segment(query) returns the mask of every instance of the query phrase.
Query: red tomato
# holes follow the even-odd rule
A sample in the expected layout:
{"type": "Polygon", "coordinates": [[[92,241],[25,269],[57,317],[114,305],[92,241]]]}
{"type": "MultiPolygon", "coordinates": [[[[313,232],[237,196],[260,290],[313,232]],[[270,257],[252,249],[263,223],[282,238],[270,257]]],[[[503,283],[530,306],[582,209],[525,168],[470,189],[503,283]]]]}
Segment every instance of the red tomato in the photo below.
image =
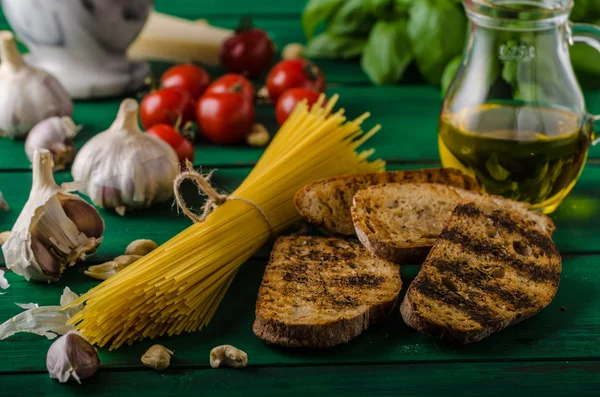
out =
{"type": "Polygon", "coordinates": [[[254,79],[266,72],[273,61],[275,56],[275,46],[267,33],[260,29],[252,28],[237,30],[236,34],[225,41],[221,49],[220,58],[221,65],[230,72],[247,74],[249,78],[254,79]]]}
{"type": "Polygon", "coordinates": [[[290,115],[298,103],[305,99],[306,99],[308,105],[310,106],[317,102],[321,94],[317,91],[313,89],[299,88],[294,88],[284,92],[279,98],[276,104],[276,118],[279,124],[282,125],[290,115]]]}
{"type": "Polygon", "coordinates": [[[320,68],[308,60],[300,58],[283,60],[272,68],[267,77],[267,87],[271,100],[275,103],[282,94],[289,89],[294,88],[304,88],[313,89],[320,92],[324,92],[325,88],[325,78],[320,68]]]}
{"type": "Polygon", "coordinates": [[[198,99],[203,94],[210,83],[210,77],[206,70],[193,64],[182,64],[171,67],[161,76],[161,88],[169,88],[173,87],[182,89],[188,92],[194,99],[198,99]]]}
{"type": "Polygon", "coordinates": [[[156,124],[146,131],[149,134],[155,136],[170,145],[175,151],[179,159],[180,163],[184,164],[186,159],[193,163],[195,155],[194,149],[191,143],[176,130],[173,126],[166,124],[156,124]]]}
{"type": "Polygon", "coordinates": [[[241,75],[231,73],[223,76],[214,81],[206,91],[207,94],[212,93],[239,92],[243,97],[252,102],[254,101],[254,89],[252,83],[241,75]]]}
{"type": "Polygon", "coordinates": [[[254,104],[238,93],[208,93],[199,99],[197,107],[196,116],[200,131],[209,141],[219,144],[231,144],[243,141],[251,130],[255,117],[255,113],[254,104]]]}
{"type": "Polygon", "coordinates": [[[144,97],[140,105],[140,116],[143,127],[147,129],[156,124],[163,124],[176,125],[179,120],[181,125],[194,120],[195,101],[188,92],[182,90],[177,88],[164,88],[150,93],[144,97]]]}

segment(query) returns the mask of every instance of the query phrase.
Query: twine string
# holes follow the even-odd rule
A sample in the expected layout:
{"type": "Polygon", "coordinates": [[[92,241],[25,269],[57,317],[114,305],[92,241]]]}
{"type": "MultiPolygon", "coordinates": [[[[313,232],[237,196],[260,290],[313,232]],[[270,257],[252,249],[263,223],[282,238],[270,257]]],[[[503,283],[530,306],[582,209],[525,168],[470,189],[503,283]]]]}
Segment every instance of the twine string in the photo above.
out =
{"type": "Polygon", "coordinates": [[[175,201],[184,214],[195,223],[203,222],[214,209],[227,201],[237,200],[245,202],[254,207],[263,217],[267,223],[272,235],[274,231],[273,227],[266,213],[255,203],[250,200],[231,196],[217,192],[211,185],[211,180],[214,170],[207,174],[203,175],[194,169],[192,163],[186,160],[186,167],[185,171],[180,172],[173,182],[174,188],[175,201]],[[184,180],[189,180],[196,184],[199,194],[208,197],[202,208],[201,215],[194,213],[187,205],[180,190],[180,187],[184,180]]]}

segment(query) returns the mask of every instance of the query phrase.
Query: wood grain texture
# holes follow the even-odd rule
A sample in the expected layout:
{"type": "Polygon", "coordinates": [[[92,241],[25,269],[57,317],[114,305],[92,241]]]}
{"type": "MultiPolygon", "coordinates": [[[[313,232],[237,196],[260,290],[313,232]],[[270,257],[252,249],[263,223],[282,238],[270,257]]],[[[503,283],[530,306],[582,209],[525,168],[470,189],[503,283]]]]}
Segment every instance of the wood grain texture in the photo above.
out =
{"type": "Polygon", "coordinates": [[[2,377],[2,388],[11,391],[11,396],[18,397],[41,396],[135,396],[142,395],[146,397],[181,396],[221,396],[301,397],[309,395],[326,396],[336,395],[353,396],[431,396],[454,395],[463,397],[506,396],[597,396],[600,385],[600,363],[594,361],[576,362],[557,361],[559,362],[495,363],[366,365],[311,367],[246,368],[241,370],[212,369],[167,370],[161,373],[150,371],[117,372],[101,370],[92,378],[79,385],[75,383],[60,384],[49,378],[47,374],[24,374],[6,375],[2,377]]]}
{"type": "MultiPolygon", "coordinates": [[[[565,258],[562,281],[557,296],[549,306],[533,318],[499,333],[479,343],[468,346],[458,346],[436,341],[413,330],[404,324],[397,309],[393,310],[391,320],[382,326],[371,328],[348,344],[324,351],[284,348],[266,344],[253,334],[254,306],[266,261],[251,261],[244,265],[231,287],[211,324],[202,331],[170,338],[147,341],[111,352],[104,348],[99,351],[105,369],[141,368],[140,357],[154,343],[161,343],[175,352],[174,368],[207,367],[209,351],[217,345],[232,344],[246,351],[252,365],[268,366],[279,365],[320,365],[362,363],[453,362],[557,359],[566,360],[597,359],[600,355],[600,289],[597,268],[600,256],[565,258]]],[[[0,319],[4,320],[19,313],[21,309],[11,302],[35,302],[43,305],[56,304],[63,288],[68,285],[76,293],[82,293],[97,283],[83,274],[83,266],[69,270],[58,283],[49,285],[27,282],[12,273],[7,276],[12,285],[0,299],[0,319]]],[[[51,342],[36,335],[19,334],[0,342],[3,358],[0,362],[0,372],[42,371],[45,365],[44,356],[51,342]]],[[[404,286],[408,286],[419,270],[417,266],[403,266],[401,275],[404,286]]]]}

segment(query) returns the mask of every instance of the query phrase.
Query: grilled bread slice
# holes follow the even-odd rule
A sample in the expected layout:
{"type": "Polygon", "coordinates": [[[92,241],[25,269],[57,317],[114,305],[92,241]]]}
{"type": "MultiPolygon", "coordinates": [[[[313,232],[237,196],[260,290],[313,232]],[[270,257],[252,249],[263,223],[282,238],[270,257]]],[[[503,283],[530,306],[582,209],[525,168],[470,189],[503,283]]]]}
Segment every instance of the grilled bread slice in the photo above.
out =
{"type": "Polygon", "coordinates": [[[256,306],[256,319],[253,326],[254,333],[260,338],[270,343],[292,347],[326,348],[345,343],[360,334],[372,324],[381,322],[388,317],[398,298],[401,284],[398,266],[375,257],[359,244],[334,238],[294,236],[279,238],[276,242],[259,291],[256,306]]]}
{"type": "Polygon", "coordinates": [[[561,257],[549,235],[531,218],[524,216],[523,212],[488,198],[482,198],[471,202],[460,204],[455,208],[446,227],[434,245],[417,277],[411,284],[401,305],[401,313],[406,324],[419,331],[436,337],[463,344],[477,342],[491,334],[532,316],[548,305],[556,294],[559,285],[561,270],[561,257]]]}
{"type": "Polygon", "coordinates": [[[304,187],[295,195],[295,204],[300,214],[310,222],[324,227],[331,232],[342,235],[350,236],[356,233],[352,222],[351,211],[353,197],[357,192],[370,186],[388,183],[437,183],[459,187],[468,190],[479,191],[480,187],[474,179],[454,169],[447,168],[445,169],[431,169],[399,171],[343,176],[319,180],[304,187]]]}
{"type": "MultiPolygon", "coordinates": [[[[422,183],[408,183],[406,184],[390,184],[373,186],[358,192],[353,199],[352,216],[358,238],[364,246],[381,258],[400,264],[423,261],[450,217],[453,210],[461,201],[478,199],[482,194],[446,185],[422,183]]],[[[536,221],[544,231],[551,233],[554,228],[552,221],[546,216],[533,212],[526,215],[536,221]]],[[[529,205],[497,197],[489,198],[524,213],[528,211],[529,205]]]]}

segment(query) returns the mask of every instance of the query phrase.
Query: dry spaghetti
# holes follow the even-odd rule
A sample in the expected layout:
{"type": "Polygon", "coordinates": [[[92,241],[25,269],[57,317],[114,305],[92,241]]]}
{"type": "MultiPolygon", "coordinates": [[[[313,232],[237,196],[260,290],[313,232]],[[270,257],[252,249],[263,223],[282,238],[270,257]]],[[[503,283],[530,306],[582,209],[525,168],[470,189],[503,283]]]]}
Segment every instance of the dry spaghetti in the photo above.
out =
{"type": "Polygon", "coordinates": [[[213,212],[203,221],[194,224],[151,253],[83,295],[71,305],[85,304],[84,308],[69,321],[92,343],[101,346],[111,343],[111,349],[143,339],[194,331],[208,324],[239,268],[254,253],[269,241],[270,237],[283,231],[300,218],[293,204],[294,194],[303,186],[317,179],[338,175],[383,170],[384,164],[381,160],[367,161],[373,150],[356,153],[357,148],[378,131],[379,125],[365,134],[359,127],[369,114],[347,122],[342,110],[331,113],[338,96],[334,96],[323,107],[323,97],[310,110],[305,103],[300,103],[284,124],[250,174],[231,195],[234,199],[220,200],[213,212]]]}

